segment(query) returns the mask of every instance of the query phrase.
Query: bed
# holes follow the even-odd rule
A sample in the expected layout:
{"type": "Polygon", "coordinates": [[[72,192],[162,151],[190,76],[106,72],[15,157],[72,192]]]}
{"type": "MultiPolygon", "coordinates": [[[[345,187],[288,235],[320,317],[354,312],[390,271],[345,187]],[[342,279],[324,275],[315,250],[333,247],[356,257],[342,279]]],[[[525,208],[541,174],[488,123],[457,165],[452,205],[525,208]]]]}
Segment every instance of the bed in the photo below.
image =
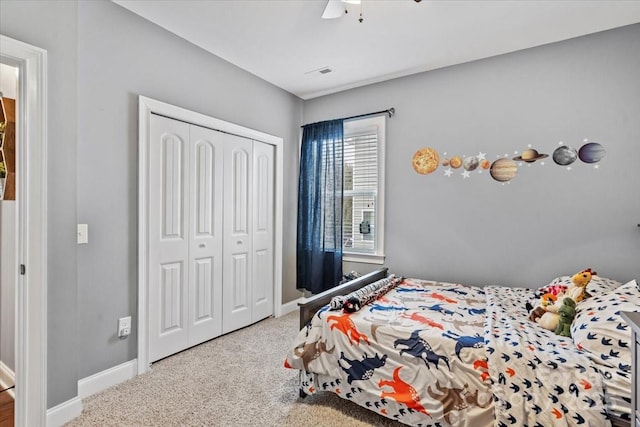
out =
{"type": "MultiPolygon", "coordinates": [[[[300,330],[286,356],[285,367],[300,371],[300,396],[322,392],[332,392],[388,418],[413,426],[497,426],[630,426],[631,331],[619,315],[619,311],[640,311],[640,291],[635,281],[624,284],[594,275],[587,289],[591,296],[578,304],[571,327],[572,337],[559,336],[529,320],[526,303],[537,304],[540,293],[535,289],[488,286],[480,287],[388,275],[387,269],[381,269],[300,303],[300,330]],[[353,312],[332,309],[330,302],[339,295],[351,295],[358,289],[383,283],[387,291],[353,312]]],[[[570,276],[559,276],[548,285],[570,284],[570,276]]]]}

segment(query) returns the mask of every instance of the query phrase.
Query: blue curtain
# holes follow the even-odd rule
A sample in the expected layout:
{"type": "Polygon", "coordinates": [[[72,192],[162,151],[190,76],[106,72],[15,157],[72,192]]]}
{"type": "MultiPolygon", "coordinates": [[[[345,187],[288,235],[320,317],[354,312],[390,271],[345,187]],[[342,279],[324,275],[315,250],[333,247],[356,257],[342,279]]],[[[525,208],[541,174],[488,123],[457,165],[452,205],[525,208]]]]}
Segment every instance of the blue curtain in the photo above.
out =
{"type": "Polygon", "coordinates": [[[337,286],[342,278],[342,224],[343,202],[343,120],[341,119],[304,125],[301,151],[298,199],[297,246],[297,288],[305,289],[315,294],[337,286]]]}

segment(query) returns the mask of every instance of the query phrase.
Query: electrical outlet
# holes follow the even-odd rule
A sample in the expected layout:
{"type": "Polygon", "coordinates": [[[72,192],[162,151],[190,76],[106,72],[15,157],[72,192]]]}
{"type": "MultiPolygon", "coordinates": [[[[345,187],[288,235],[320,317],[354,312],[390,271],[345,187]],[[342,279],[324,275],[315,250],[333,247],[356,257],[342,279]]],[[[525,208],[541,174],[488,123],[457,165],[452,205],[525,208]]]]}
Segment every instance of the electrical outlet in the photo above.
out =
{"type": "Polygon", "coordinates": [[[128,317],[124,317],[119,319],[118,322],[118,337],[122,338],[130,335],[131,331],[131,318],[129,315],[128,317]]]}

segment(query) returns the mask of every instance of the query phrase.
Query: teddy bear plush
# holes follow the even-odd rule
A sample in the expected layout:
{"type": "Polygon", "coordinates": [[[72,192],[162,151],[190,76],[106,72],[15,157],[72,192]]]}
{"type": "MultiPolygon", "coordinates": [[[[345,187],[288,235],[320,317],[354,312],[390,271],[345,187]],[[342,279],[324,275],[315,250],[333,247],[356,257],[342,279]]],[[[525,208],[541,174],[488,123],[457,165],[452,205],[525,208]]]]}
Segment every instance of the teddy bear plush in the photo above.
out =
{"type": "Polygon", "coordinates": [[[575,317],[576,311],[576,302],[572,299],[566,296],[562,301],[562,303],[558,311],[559,318],[558,320],[558,324],[555,330],[555,334],[567,337],[571,337],[571,325],[575,317]]]}

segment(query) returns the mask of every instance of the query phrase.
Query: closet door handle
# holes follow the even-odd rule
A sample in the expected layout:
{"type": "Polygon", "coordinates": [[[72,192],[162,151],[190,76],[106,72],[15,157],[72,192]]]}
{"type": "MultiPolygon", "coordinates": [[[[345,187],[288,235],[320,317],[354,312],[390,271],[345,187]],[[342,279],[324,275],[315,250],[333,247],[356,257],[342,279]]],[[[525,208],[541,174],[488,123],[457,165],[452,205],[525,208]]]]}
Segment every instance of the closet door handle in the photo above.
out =
{"type": "Polygon", "coordinates": [[[200,243],[199,246],[201,248],[206,248],[206,243],[200,243]]]}
{"type": "Polygon", "coordinates": [[[243,243],[243,240],[237,240],[237,244],[240,245],[243,243]]]}

